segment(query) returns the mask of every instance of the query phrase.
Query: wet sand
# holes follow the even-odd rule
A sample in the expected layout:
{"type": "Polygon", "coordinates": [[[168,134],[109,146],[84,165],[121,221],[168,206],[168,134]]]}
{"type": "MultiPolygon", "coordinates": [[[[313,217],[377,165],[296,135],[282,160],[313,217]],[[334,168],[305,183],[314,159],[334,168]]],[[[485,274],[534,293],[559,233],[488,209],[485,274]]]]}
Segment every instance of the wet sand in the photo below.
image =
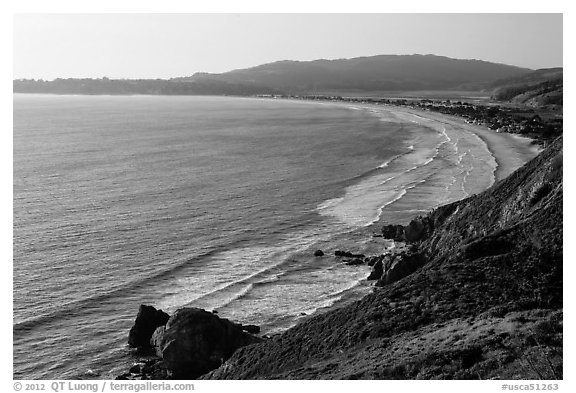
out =
{"type": "Polygon", "coordinates": [[[401,113],[415,115],[432,121],[429,125],[447,126],[460,129],[477,135],[485,144],[496,160],[497,166],[495,173],[495,180],[498,181],[503,179],[530,160],[538,155],[541,150],[539,146],[533,144],[532,139],[514,134],[506,133],[499,133],[486,127],[473,124],[469,124],[462,118],[455,116],[427,111],[401,107],[387,107],[380,107],[380,108],[393,113],[401,113]]]}

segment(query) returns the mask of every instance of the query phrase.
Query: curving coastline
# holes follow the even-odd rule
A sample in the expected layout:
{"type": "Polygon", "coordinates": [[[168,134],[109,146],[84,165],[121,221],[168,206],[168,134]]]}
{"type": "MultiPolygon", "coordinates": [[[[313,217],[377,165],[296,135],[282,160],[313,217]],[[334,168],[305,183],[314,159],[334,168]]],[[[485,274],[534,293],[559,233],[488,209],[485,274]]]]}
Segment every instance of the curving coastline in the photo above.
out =
{"type": "Polygon", "coordinates": [[[395,107],[394,111],[416,115],[432,120],[439,125],[448,125],[461,130],[472,133],[483,141],[488,149],[493,155],[496,161],[497,165],[495,172],[495,181],[500,181],[540,153],[544,149],[534,144],[532,139],[504,132],[499,133],[482,126],[467,123],[464,119],[456,116],[427,111],[399,107],[395,107]]]}
{"type": "Polygon", "coordinates": [[[383,170],[381,174],[377,173],[364,182],[351,186],[345,196],[325,202],[322,207],[322,214],[335,216],[352,224],[360,223],[365,226],[385,224],[387,220],[396,223],[406,223],[418,214],[422,214],[432,208],[459,200],[487,189],[495,183],[503,179],[539,154],[542,149],[533,143],[532,139],[505,133],[498,133],[483,126],[467,123],[461,118],[454,116],[427,111],[396,106],[387,106],[368,104],[325,103],[325,105],[336,105],[365,111],[386,121],[405,123],[415,123],[435,132],[440,138],[435,144],[434,151],[427,152],[430,147],[425,143],[415,149],[413,145],[409,146],[405,152],[387,161],[379,167],[383,170]],[[437,184],[442,177],[453,176],[453,181],[442,185],[446,188],[444,198],[439,197],[439,191],[431,190],[424,191],[425,198],[433,193],[439,201],[424,203],[422,208],[415,206],[404,206],[402,199],[407,191],[420,192],[415,187],[424,187],[432,174],[435,174],[437,184]],[[424,168],[436,159],[453,162],[454,171],[445,166],[432,168],[425,173],[415,176],[412,181],[407,180],[407,175],[412,171],[424,168]],[[413,161],[413,166],[402,172],[396,172],[388,166],[396,160],[413,161]],[[371,206],[371,212],[366,213],[366,206],[371,206]],[[385,217],[383,211],[388,206],[385,217]]]}
{"type": "Polygon", "coordinates": [[[222,366],[201,378],[208,379],[563,379],[562,249],[562,136],[536,158],[485,192],[440,208],[425,217],[414,221],[402,231],[412,231],[422,225],[426,228],[411,241],[410,252],[383,274],[376,291],[356,302],[310,318],[293,328],[262,343],[241,348],[222,366]]]}
{"type": "MultiPolygon", "coordinates": [[[[467,326],[471,324],[484,331],[502,330],[502,335],[509,335],[507,327],[513,320],[528,319],[528,323],[519,330],[523,335],[543,324],[557,324],[559,320],[557,293],[549,303],[536,302],[538,307],[526,307],[507,304],[506,313],[494,319],[488,319],[479,311],[502,307],[498,299],[489,301],[487,305],[463,306],[449,289],[454,285],[481,290],[465,275],[452,281],[448,278],[440,279],[438,275],[448,273],[441,258],[437,263],[434,254],[441,253],[464,271],[471,268],[451,254],[459,249],[448,245],[465,233],[445,226],[452,221],[475,229],[466,235],[473,240],[486,235],[493,236],[487,228],[493,225],[484,219],[470,222],[470,217],[476,216],[477,204],[497,209],[495,215],[487,214],[503,229],[520,218],[537,215],[558,214],[558,198],[561,199],[562,183],[554,166],[561,149],[561,139],[545,156],[533,161],[510,178],[481,193],[438,209],[423,219],[414,220],[403,231],[423,225],[427,228],[412,239],[407,235],[411,254],[403,254],[399,263],[411,263],[405,268],[395,268],[393,281],[378,281],[378,285],[390,289],[378,291],[348,305],[336,304],[306,318],[291,329],[262,343],[237,350],[228,363],[204,377],[213,379],[296,378],[388,378],[398,376],[411,379],[415,375],[405,369],[391,369],[388,361],[385,369],[376,371],[383,355],[387,352],[392,337],[400,343],[409,343],[412,348],[404,356],[413,356],[419,339],[431,343],[451,330],[468,334],[467,326]],[[429,264],[439,268],[433,279],[438,281],[432,286],[426,272],[412,273],[429,264]],[[536,195],[541,195],[542,182],[549,183],[545,192],[553,196],[553,200],[545,195],[534,202],[536,195]],[[384,336],[384,346],[377,350],[370,346],[367,354],[365,345],[376,343],[384,336]],[[286,361],[278,362],[278,352],[295,351],[286,361]],[[396,315],[393,319],[401,326],[393,326],[381,316],[385,309],[389,317],[396,315]],[[436,317],[438,295],[447,303],[436,317]],[[322,340],[330,341],[339,348],[340,354],[322,344],[322,340]],[[377,319],[391,330],[387,332],[373,326],[377,319]],[[408,283],[410,298],[405,297],[400,282],[408,283]],[[422,307],[426,308],[426,318],[413,313],[414,306],[422,312],[422,307]],[[484,203],[485,199],[502,199],[503,195],[505,200],[497,204],[484,203]],[[516,205],[517,193],[524,196],[520,206],[516,205]],[[343,363],[336,367],[328,367],[330,362],[343,363]],[[395,299],[400,299],[403,305],[400,309],[395,299]],[[457,312],[458,307],[464,307],[464,314],[457,312]],[[304,370],[300,366],[304,363],[309,364],[304,370]],[[434,229],[443,227],[437,235],[434,229]],[[448,244],[438,246],[439,240],[448,244]],[[436,295],[427,286],[438,291],[436,295]],[[466,324],[464,316],[472,321],[466,324]],[[432,310],[427,307],[436,304],[432,310]],[[397,291],[396,296],[389,291],[397,291]],[[430,299],[437,295],[436,301],[430,299]],[[349,338],[343,339],[341,333],[349,338]],[[452,319],[454,311],[457,317],[452,319]]],[[[518,155],[502,155],[508,145],[499,143],[519,142],[505,138],[488,136],[482,128],[470,126],[464,132],[471,133],[483,142],[494,158],[492,185],[517,167],[525,159],[537,153],[529,143],[515,145],[518,155]]],[[[467,366],[444,375],[424,366],[425,374],[419,373],[418,377],[431,378],[436,376],[452,378],[471,378],[489,376],[501,370],[482,363],[482,347],[489,344],[473,338],[461,346],[462,355],[455,356],[456,361],[467,366]],[[481,364],[477,371],[471,372],[467,370],[476,364],[481,364]]],[[[438,127],[437,132],[447,132],[446,125],[456,128],[451,118],[433,116],[427,126],[438,127]]],[[[512,260],[521,255],[527,244],[523,234],[515,234],[517,240],[506,246],[506,254],[510,248],[516,250],[512,260]]],[[[466,255],[467,262],[503,254],[481,251],[474,247],[466,255]]],[[[499,241],[483,240],[488,249],[501,247],[499,241]]],[[[383,263],[383,257],[372,256],[369,263],[383,263]]],[[[495,288],[488,282],[488,290],[506,292],[508,288],[495,288]]],[[[554,374],[559,370],[556,357],[550,372],[554,374]]],[[[558,249],[557,233],[552,244],[545,246],[558,249]]],[[[507,293],[495,293],[496,297],[510,297],[507,293]]],[[[457,133],[463,130],[449,129],[448,133],[457,133]]],[[[440,346],[438,353],[449,349],[440,346]]],[[[471,302],[470,294],[466,294],[467,302],[471,302]]],[[[390,237],[385,231],[383,237],[390,237]]],[[[409,110],[408,115],[416,115],[409,110]]]]}
{"type": "MultiPolygon", "coordinates": [[[[493,171],[491,182],[478,184],[472,194],[480,193],[502,180],[540,154],[544,150],[538,145],[534,144],[532,139],[506,133],[498,133],[480,125],[466,123],[463,119],[456,116],[397,106],[385,106],[369,104],[326,103],[314,102],[313,104],[346,106],[358,110],[365,110],[376,116],[386,113],[386,118],[390,121],[390,116],[398,117],[400,121],[417,122],[431,129],[440,134],[446,135],[446,126],[450,127],[449,132],[454,139],[471,134],[478,148],[485,149],[490,155],[487,159],[491,162],[487,169],[493,171]]],[[[428,213],[430,209],[422,210],[416,209],[406,210],[400,214],[392,214],[382,215],[384,209],[398,200],[405,194],[405,189],[399,199],[397,196],[383,204],[378,206],[378,211],[374,219],[364,225],[365,232],[379,233],[382,227],[391,224],[407,224],[414,218],[422,214],[428,213]]],[[[317,315],[330,310],[335,310],[361,298],[366,295],[369,283],[361,279],[350,291],[342,293],[339,300],[328,306],[319,308],[313,315],[317,315]]],[[[394,243],[383,241],[379,238],[372,238],[366,242],[371,253],[375,253],[379,249],[394,249],[394,243]]],[[[387,168],[393,161],[414,151],[414,145],[409,145],[407,151],[391,158],[381,165],[382,170],[387,168]]],[[[463,199],[471,195],[467,193],[465,195],[436,204],[436,207],[463,199]]],[[[325,202],[321,209],[332,207],[344,198],[339,198],[325,202]]]]}
{"type": "MultiPolygon", "coordinates": [[[[534,143],[532,138],[506,132],[497,132],[479,124],[468,123],[464,118],[449,114],[397,105],[378,105],[367,103],[359,103],[311,101],[310,104],[336,106],[342,106],[357,110],[365,110],[374,114],[385,112],[394,115],[405,115],[404,120],[418,122],[414,117],[427,121],[427,126],[432,128],[439,133],[443,133],[442,126],[451,126],[453,131],[470,133],[478,137],[493,155],[497,164],[495,172],[495,182],[503,179],[543,151],[542,147],[534,143]],[[406,115],[414,116],[411,120],[406,115]]],[[[287,101],[308,102],[305,100],[288,98],[287,101]]],[[[384,168],[389,163],[383,163],[384,168]]]]}

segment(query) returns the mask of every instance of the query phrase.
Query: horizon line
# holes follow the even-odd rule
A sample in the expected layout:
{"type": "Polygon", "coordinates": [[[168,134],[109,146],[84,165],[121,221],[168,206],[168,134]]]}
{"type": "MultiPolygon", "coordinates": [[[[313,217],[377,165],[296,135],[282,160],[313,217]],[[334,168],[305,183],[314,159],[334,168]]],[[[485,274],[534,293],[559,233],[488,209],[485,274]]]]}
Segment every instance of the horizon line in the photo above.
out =
{"type": "Polygon", "coordinates": [[[119,77],[103,75],[101,76],[60,76],[49,79],[41,77],[13,77],[13,81],[24,80],[30,80],[52,82],[58,79],[95,79],[124,80],[163,80],[168,81],[172,79],[192,77],[196,74],[211,74],[218,75],[239,70],[244,70],[254,68],[265,65],[284,62],[305,63],[309,63],[319,61],[335,61],[348,60],[386,56],[410,57],[413,56],[427,56],[440,57],[454,60],[471,61],[477,61],[487,63],[510,66],[533,71],[545,69],[562,68],[564,65],[539,68],[524,67],[516,65],[474,58],[459,58],[442,55],[432,54],[413,53],[411,54],[385,54],[358,56],[353,57],[325,58],[321,58],[310,60],[304,60],[282,59],[245,67],[243,68],[236,68],[222,72],[198,71],[192,73],[188,75],[168,76],[162,77],[119,77]]]}

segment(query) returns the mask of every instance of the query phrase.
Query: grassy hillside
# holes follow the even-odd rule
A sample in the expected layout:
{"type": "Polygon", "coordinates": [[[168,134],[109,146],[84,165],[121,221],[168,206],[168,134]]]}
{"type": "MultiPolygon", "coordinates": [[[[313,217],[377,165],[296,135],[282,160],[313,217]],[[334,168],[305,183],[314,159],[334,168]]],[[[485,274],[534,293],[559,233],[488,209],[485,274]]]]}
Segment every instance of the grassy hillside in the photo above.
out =
{"type": "Polygon", "coordinates": [[[393,91],[461,90],[470,91],[478,91],[485,88],[495,81],[509,78],[520,77],[527,74],[532,70],[501,64],[477,60],[464,60],[432,55],[382,55],[348,59],[303,61],[280,61],[249,68],[219,74],[197,73],[190,77],[178,77],[167,80],[159,79],[148,79],[136,80],[103,78],[99,79],[82,78],[56,79],[52,81],[34,80],[13,80],[13,92],[19,93],[84,94],[150,94],[173,95],[232,95],[245,96],[263,94],[289,94],[314,93],[330,91],[340,94],[348,92],[363,93],[393,91]]]}
{"type": "Polygon", "coordinates": [[[349,90],[358,91],[402,91],[455,89],[474,90],[500,79],[524,75],[531,71],[522,68],[476,60],[463,60],[431,55],[382,55],[378,56],[331,60],[299,61],[281,61],[220,74],[200,73],[185,79],[198,81],[205,80],[216,80],[236,83],[261,85],[288,92],[345,91],[349,90]]]}
{"type": "Polygon", "coordinates": [[[348,306],[312,317],[291,329],[262,343],[240,349],[223,366],[203,377],[210,379],[266,379],[270,378],[321,379],[434,379],[438,378],[453,379],[553,379],[562,378],[562,295],[563,217],[562,140],[561,136],[540,155],[510,176],[483,193],[440,208],[418,221],[427,223],[424,237],[410,246],[413,253],[425,258],[425,266],[400,280],[375,289],[374,293],[348,306]]]}
{"type": "Polygon", "coordinates": [[[517,104],[523,104],[534,107],[555,106],[559,107],[563,105],[563,68],[553,68],[551,69],[543,69],[518,77],[498,81],[493,84],[494,89],[493,98],[497,100],[511,102],[517,104]]]}

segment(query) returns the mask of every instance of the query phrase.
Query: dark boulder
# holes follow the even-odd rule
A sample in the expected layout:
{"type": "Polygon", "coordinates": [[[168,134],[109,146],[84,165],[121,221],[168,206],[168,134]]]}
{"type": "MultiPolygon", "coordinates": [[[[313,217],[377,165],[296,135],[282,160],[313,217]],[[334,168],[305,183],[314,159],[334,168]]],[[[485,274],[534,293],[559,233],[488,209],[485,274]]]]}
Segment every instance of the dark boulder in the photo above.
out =
{"type": "Polygon", "coordinates": [[[238,325],[204,310],[196,308],[184,308],[176,311],[169,320],[164,328],[159,328],[154,334],[153,340],[156,347],[156,352],[163,359],[163,363],[174,379],[194,379],[218,367],[233,354],[236,349],[251,344],[264,341],[247,333],[238,325]]]}
{"type": "Polygon", "coordinates": [[[352,258],[365,258],[365,255],[363,254],[355,254],[348,251],[344,251],[338,250],[336,251],[335,252],[335,256],[341,257],[352,258]]]}
{"type": "Polygon", "coordinates": [[[404,237],[407,242],[415,242],[423,240],[429,236],[433,231],[433,226],[432,222],[429,218],[425,217],[417,217],[410,222],[404,229],[404,237]]]}
{"type": "Polygon", "coordinates": [[[403,253],[396,253],[394,254],[386,255],[383,259],[382,261],[383,271],[385,271],[389,270],[392,265],[397,257],[402,257],[403,253]]]}
{"type": "Polygon", "coordinates": [[[164,326],[159,326],[154,332],[150,340],[150,346],[154,348],[158,348],[161,344],[166,328],[165,324],[164,326]]]}
{"type": "Polygon", "coordinates": [[[325,253],[321,250],[317,250],[314,252],[314,256],[319,257],[323,256],[324,254],[325,253]]]}
{"type": "Polygon", "coordinates": [[[378,261],[382,259],[382,256],[375,256],[367,258],[366,263],[367,265],[371,267],[375,265],[378,261]]]}
{"type": "Polygon", "coordinates": [[[150,347],[150,340],[154,332],[158,327],[166,324],[169,319],[169,315],[161,310],[156,310],[153,306],[141,305],[138,312],[135,322],[129,333],[128,343],[130,347],[141,348],[145,348],[150,347]]]}
{"type": "Polygon", "coordinates": [[[171,379],[171,375],[170,371],[166,368],[162,359],[155,358],[148,360],[142,361],[136,364],[131,367],[129,373],[124,374],[117,377],[116,379],[131,380],[160,380],[171,379]]]}
{"type": "Polygon", "coordinates": [[[382,228],[382,236],[387,239],[390,239],[396,241],[401,241],[401,242],[405,241],[404,232],[404,227],[401,225],[387,225],[382,228]]]}
{"type": "Polygon", "coordinates": [[[402,242],[415,242],[423,240],[429,236],[433,231],[434,225],[433,220],[428,217],[415,217],[407,226],[397,225],[387,225],[382,228],[382,234],[384,238],[402,242]]]}
{"type": "Polygon", "coordinates": [[[148,362],[142,369],[142,379],[162,380],[171,379],[172,373],[167,368],[164,361],[159,359],[148,362]]]}
{"type": "Polygon", "coordinates": [[[140,374],[141,372],[141,364],[135,364],[129,369],[129,373],[134,374],[140,374]]]}
{"type": "Polygon", "coordinates": [[[416,253],[406,253],[397,255],[387,263],[384,266],[384,271],[381,277],[376,284],[378,286],[383,286],[395,282],[411,274],[424,265],[426,261],[422,254],[416,253]]]}
{"type": "Polygon", "coordinates": [[[378,259],[373,266],[370,274],[367,279],[368,280],[379,280],[381,277],[383,273],[383,264],[382,259],[378,259]]]}
{"type": "Polygon", "coordinates": [[[247,332],[253,334],[259,334],[261,329],[260,326],[254,325],[242,325],[242,329],[247,332]]]}
{"type": "Polygon", "coordinates": [[[358,258],[354,258],[356,259],[349,260],[344,263],[347,265],[352,266],[364,264],[364,259],[358,258]]]}

